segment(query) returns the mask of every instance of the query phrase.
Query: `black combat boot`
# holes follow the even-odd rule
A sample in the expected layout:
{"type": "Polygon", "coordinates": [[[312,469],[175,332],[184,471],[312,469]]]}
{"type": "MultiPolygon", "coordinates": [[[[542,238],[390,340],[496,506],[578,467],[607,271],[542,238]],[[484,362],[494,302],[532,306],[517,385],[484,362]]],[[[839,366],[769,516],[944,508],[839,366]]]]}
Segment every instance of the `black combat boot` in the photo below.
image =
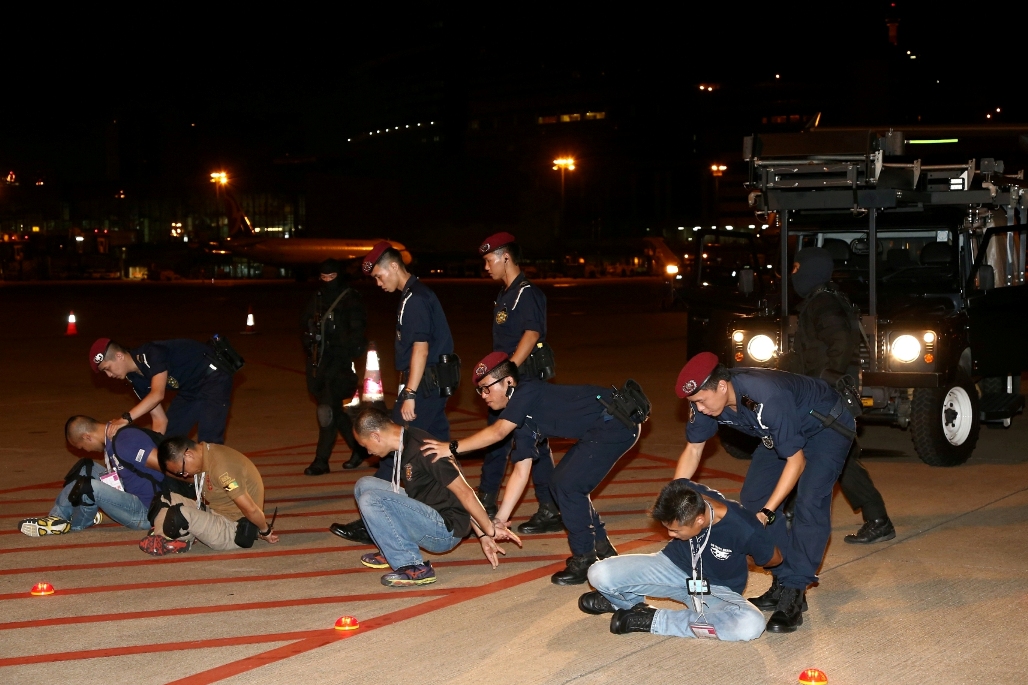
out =
{"type": "Polygon", "coordinates": [[[609,557],[618,556],[618,552],[607,538],[605,538],[601,541],[597,541],[595,545],[596,553],[597,558],[601,560],[609,557]]]}
{"type": "Polygon", "coordinates": [[[586,583],[588,570],[598,559],[594,553],[589,555],[574,555],[568,559],[564,570],[556,573],[551,576],[551,583],[559,585],[576,585],[586,583]]]}
{"type": "Polygon", "coordinates": [[[890,519],[886,517],[866,521],[857,532],[857,533],[845,536],[844,541],[851,544],[871,544],[894,539],[896,535],[894,527],[890,519]]]}
{"type": "Polygon", "coordinates": [[[330,527],[330,532],[345,539],[362,544],[374,544],[361,517],[347,524],[332,523],[330,527]]]}
{"type": "MultiPolygon", "coordinates": [[[[773,579],[772,584],[768,590],[758,597],[748,598],[748,601],[763,611],[772,611],[777,608],[780,600],[783,587],[779,582],[777,576],[772,576],[773,579]]],[[[804,597],[802,605],[802,611],[807,611],[807,604],[804,597]]]]}
{"type": "Polygon", "coordinates": [[[352,469],[356,468],[367,459],[367,453],[362,450],[355,449],[352,453],[350,459],[343,464],[343,469],[352,469]]]}
{"type": "Polygon", "coordinates": [[[498,510],[497,501],[498,493],[487,493],[480,490],[477,493],[480,501],[490,519],[492,519],[497,514],[498,510]]]}
{"type": "Polygon", "coordinates": [[[306,476],[317,476],[326,474],[330,472],[330,469],[327,463],[322,463],[315,461],[303,471],[306,476]]]}
{"type": "Polygon", "coordinates": [[[640,602],[630,609],[618,609],[611,618],[610,627],[610,632],[614,634],[623,634],[631,632],[650,632],[654,616],[657,609],[644,603],[640,602]]]}
{"type": "Polygon", "coordinates": [[[803,622],[802,614],[805,603],[805,590],[782,587],[778,606],[768,621],[766,628],[767,632],[782,633],[794,632],[803,622]]]}
{"type": "Polygon", "coordinates": [[[523,534],[533,534],[554,533],[563,531],[563,523],[556,505],[552,503],[541,503],[537,512],[527,521],[517,527],[517,532],[523,534]]]}
{"type": "Polygon", "coordinates": [[[582,594],[579,599],[578,604],[581,611],[588,614],[597,615],[608,613],[613,613],[618,609],[601,593],[595,590],[582,594]]]}

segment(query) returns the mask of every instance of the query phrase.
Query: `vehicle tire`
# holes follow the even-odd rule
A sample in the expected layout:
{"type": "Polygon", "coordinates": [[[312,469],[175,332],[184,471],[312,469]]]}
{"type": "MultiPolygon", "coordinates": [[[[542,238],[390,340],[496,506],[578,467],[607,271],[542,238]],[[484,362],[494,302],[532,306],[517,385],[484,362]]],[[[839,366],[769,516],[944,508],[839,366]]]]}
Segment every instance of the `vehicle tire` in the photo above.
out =
{"type": "Polygon", "coordinates": [[[737,459],[744,460],[752,460],[753,453],[760,444],[760,439],[756,437],[745,434],[725,426],[719,426],[719,436],[722,446],[729,455],[737,459]]]}
{"type": "Polygon", "coordinates": [[[974,450],[980,432],[979,397],[975,386],[968,380],[959,379],[954,383],[941,388],[918,388],[914,390],[911,406],[911,435],[915,450],[922,461],[932,466],[956,466],[966,462],[974,450]]]}

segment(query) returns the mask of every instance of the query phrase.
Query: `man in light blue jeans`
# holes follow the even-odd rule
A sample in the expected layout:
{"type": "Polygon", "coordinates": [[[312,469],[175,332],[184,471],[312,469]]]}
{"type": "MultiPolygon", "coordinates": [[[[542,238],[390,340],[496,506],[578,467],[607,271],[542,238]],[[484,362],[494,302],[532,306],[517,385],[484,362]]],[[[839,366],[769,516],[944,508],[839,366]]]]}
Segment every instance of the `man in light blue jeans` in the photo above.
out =
{"type": "Polygon", "coordinates": [[[588,614],[614,613],[609,626],[612,633],[647,632],[655,634],[737,641],[753,640],[764,632],[765,620],[760,611],[741,596],[748,578],[748,555],[760,566],[776,566],[782,562],[782,556],[761,524],[738,504],[726,499],[718,492],[684,479],[678,479],[665,486],[654,505],[652,516],[666,527],[672,540],[662,551],[654,554],[623,555],[602,560],[591,567],[588,574],[589,582],[597,590],[581,595],[579,609],[588,614]],[[686,605],[682,610],[659,610],[645,603],[646,596],[672,599],[686,605]]]}
{"type": "Polygon", "coordinates": [[[455,548],[472,528],[481,544],[486,557],[495,569],[498,565],[498,554],[506,553],[495,543],[509,539],[520,546],[520,540],[502,524],[492,522],[452,457],[426,457],[421,448],[431,436],[423,430],[398,426],[386,413],[374,408],[367,408],[360,413],[354,425],[354,435],[370,454],[383,457],[395,452],[391,481],[366,476],[357,481],[353,492],[364,523],[379,551],[363,555],[360,562],[370,568],[392,568],[381,580],[383,585],[397,587],[421,585],[436,582],[435,572],[430,562],[422,560],[421,548],[433,553],[444,553],[455,548]]]}

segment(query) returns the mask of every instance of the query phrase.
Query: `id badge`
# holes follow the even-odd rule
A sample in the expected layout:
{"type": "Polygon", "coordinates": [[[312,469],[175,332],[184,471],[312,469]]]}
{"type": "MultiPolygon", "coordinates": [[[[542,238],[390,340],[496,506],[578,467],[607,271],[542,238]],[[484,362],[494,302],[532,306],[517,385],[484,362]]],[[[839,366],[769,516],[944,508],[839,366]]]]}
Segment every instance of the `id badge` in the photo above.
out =
{"type": "Polygon", "coordinates": [[[708,581],[704,579],[688,579],[687,584],[687,590],[690,595],[711,595],[708,581]]]}
{"type": "Polygon", "coordinates": [[[101,475],[100,480],[104,483],[123,492],[125,491],[119,475],[116,471],[111,471],[101,475]]]}
{"type": "Polygon", "coordinates": [[[713,625],[705,623],[690,623],[690,629],[697,638],[705,639],[720,640],[715,628],[713,625]]]}

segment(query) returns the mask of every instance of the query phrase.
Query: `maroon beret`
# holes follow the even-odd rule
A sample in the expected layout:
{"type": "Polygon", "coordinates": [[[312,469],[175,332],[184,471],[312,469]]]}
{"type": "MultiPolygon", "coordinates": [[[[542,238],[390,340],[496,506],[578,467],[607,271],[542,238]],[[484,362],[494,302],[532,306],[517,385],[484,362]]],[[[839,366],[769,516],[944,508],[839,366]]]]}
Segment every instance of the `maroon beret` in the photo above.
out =
{"type": "Polygon", "coordinates": [[[486,238],[479,247],[479,251],[482,256],[488,253],[496,250],[506,245],[517,242],[515,236],[507,232],[498,232],[486,238]]]}
{"type": "Polygon", "coordinates": [[[473,375],[474,383],[477,384],[493,370],[502,363],[508,360],[508,355],[500,351],[494,351],[482,359],[475,367],[473,375]]]}
{"type": "Polygon", "coordinates": [[[720,362],[716,354],[709,352],[702,352],[690,358],[681,370],[677,380],[675,391],[679,398],[685,398],[696,393],[709,377],[720,362]]]}
{"type": "Polygon", "coordinates": [[[99,372],[98,365],[104,361],[107,349],[111,342],[111,338],[98,338],[92,345],[89,352],[89,362],[94,372],[99,372]]]}
{"type": "Polygon", "coordinates": [[[377,243],[365,257],[362,263],[362,270],[365,275],[370,275],[376,263],[386,250],[392,248],[392,244],[388,241],[382,240],[377,243]]]}

